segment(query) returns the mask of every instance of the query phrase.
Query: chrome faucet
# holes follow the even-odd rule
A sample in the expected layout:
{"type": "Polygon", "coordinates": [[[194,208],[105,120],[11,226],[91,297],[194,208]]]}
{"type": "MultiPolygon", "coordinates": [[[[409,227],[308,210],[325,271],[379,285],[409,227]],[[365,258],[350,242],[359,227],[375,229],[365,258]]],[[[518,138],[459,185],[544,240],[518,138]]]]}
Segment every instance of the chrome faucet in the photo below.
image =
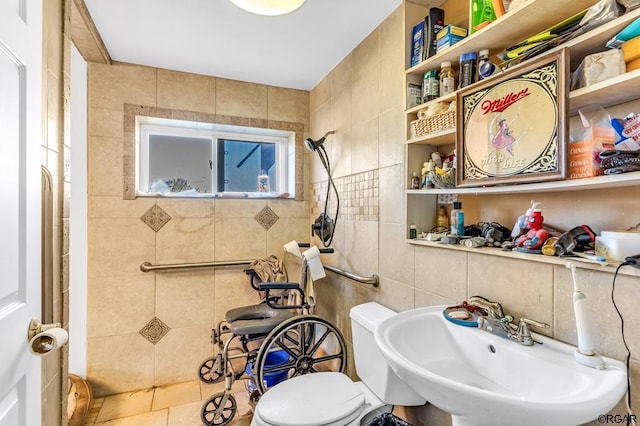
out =
{"type": "Polygon", "coordinates": [[[541,329],[550,329],[550,325],[545,323],[525,318],[521,318],[518,323],[517,327],[512,323],[514,319],[511,315],[505,315],[501,304],[497,302],[492,302],[480,296],[474,296],[469,298],[469,303],[481,308],[487,313],[486,317],[482,316],[477,319],[479,329],[484,330],[516,342],[523,345],[529,346],[533,345],[535,341],[531,335],[530,325],[541,329]]]}
{"type": "Polygon", "coordinates": [[[549,329],[550,325],[548,324],[525,318],[519,320],[517,328],[510,322],[514,320],[512,316],[506,316],[502,318],[481,317],[477,319],[478,328],[509,339],[525,346],[532,346],[535,341],[531,335],[530,326],[534,326],[543,329],[549,329]]]}

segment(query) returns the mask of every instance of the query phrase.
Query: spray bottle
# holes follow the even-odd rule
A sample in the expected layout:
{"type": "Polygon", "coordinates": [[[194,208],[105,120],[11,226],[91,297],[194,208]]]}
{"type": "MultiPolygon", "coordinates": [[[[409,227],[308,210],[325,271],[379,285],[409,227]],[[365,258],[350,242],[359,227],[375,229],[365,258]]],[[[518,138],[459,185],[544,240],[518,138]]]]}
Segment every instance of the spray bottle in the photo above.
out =
{"type": "Polygon", "coordinates": [[[531,207],[526,211],[524,215],[520,215],[516,221],[512,230],[511,235],[512,238],[516,238],[524,233],[524,232],[528,227],[528,222],[529,218],[534,210],[539,210],[538,206],[542,203],[537,201],[531,200],[531,207]]]}

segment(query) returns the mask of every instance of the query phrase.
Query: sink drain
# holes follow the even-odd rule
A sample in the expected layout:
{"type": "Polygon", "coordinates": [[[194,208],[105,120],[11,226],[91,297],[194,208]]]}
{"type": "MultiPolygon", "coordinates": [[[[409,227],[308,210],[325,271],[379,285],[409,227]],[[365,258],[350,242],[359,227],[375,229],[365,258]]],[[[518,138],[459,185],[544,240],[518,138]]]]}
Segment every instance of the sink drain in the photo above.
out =
{"type": "Polygon", "coordinates": [[[489,345],[488,348],[491,353],[496,353],[496,349],[493,345],[489,345]]]}

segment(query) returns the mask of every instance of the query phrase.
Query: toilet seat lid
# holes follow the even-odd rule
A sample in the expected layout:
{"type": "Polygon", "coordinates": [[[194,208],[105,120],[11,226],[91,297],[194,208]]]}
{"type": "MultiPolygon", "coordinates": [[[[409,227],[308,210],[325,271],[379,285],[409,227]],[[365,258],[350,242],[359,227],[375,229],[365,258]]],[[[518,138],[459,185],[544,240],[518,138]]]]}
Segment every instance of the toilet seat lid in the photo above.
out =
{"type": "Polygon", "coordinates": [[[360,388],[344,374],[333,372],[319,372],[295,377],[279,384],[266,392],[260,399],[256,408],[259,415],[262,419],[270,424],[284,426],[310,426],[331,424],[360,410],[364,404],[365,397],[360,388]]]}

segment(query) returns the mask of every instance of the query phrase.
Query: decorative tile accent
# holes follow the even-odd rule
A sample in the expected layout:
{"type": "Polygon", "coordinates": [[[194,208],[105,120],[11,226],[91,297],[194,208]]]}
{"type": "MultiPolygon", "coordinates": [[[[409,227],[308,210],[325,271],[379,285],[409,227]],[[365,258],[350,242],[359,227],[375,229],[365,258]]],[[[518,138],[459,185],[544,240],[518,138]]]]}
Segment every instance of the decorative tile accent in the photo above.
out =
{"type": "Polygon", "coordinates": [[[153,205],[142,217],[141,215],[141,220],[152,229],[157,232],[167,223],[171,220],[171,216],[162,209],[157,205],[153,205]]]}
{"type": "Polygon", "coordinates": [[[168,326],[158,318],[155,317],[147,323],[139,332],[139,333],[154,345],[160,341],[170,330],[170,327],[168,326]]]}
{"type": "Polygon", "coordinates": [[[278,221],[279,217],[274,211],[267,206],[266,206],[253,218],[267,231],[278,221]]]}
{"type": "MultiPolygon", "coordinates": [[[[340,200],[340,210],[339,214],[341,218],[346,220],[369,221],[377,221],[379,217],[379,186],[378,169],[334,179],[334,183],[339,194],[340,200]]],[[[312,198],[312,215],[320,214],[324,209],[324,205],[329,184],[328,180],[313,185],[312,198]]],[[[335,213],[336,203],[335,194],[332,189],[329,197],[328,214],[333,217],[335,213]]]]}

